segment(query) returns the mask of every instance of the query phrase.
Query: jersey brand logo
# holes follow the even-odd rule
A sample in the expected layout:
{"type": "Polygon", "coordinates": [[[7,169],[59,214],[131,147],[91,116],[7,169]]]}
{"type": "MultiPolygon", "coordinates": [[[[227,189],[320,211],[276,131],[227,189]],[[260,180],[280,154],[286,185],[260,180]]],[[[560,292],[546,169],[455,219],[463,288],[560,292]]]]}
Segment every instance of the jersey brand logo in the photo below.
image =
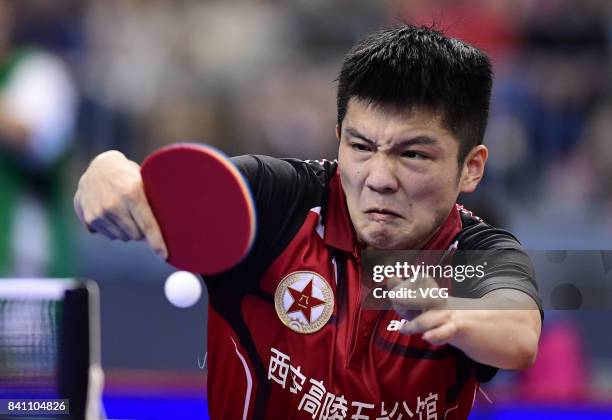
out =
{"type": "Polygon", "coordinates": [[[287,327],[296,332],[305,334],[317,332],[325,325],[332,315],[334,302],[332,289],[326,280],[317,273],[306,271],[298,271],[290,274],[281,280],[275,292],[275,307],[278,317],[287,327]]]}
{"type": "Polygon", "coordinates": [[[391,320],[387,327],[387,331],[399,331],[404,324],[405,322],[406,324],[407,320],[403,319],[399,320],[391,320]]]}

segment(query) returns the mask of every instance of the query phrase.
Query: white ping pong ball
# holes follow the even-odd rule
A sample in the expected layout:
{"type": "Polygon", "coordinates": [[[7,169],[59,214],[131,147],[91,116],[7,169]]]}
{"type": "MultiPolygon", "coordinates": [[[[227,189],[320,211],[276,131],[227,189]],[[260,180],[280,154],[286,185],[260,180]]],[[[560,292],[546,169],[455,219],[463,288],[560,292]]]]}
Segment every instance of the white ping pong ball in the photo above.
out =
{"type": "Polygon", "coordinates": [[[164,286],[164,293],[169,302],[175,306],[181,308],[187,308],[195,304],[200,298],[202,291],[202,287],[198,278],[192,273],[185,271],[178,271],[171,274],[166,280],[164,286]]]}

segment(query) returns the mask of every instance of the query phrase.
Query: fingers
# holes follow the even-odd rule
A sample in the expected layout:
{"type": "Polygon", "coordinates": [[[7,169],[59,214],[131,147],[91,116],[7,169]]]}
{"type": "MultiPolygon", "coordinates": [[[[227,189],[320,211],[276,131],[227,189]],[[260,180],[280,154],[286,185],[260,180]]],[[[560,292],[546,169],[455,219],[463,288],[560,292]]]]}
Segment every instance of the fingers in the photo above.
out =
{"type": "Polygon", "coordinates": [[[457,326],[453,323],[448,323],[428,331],[423,334],[422,338],[432,344],[441,345],[449,343],[455,336],[457,332],[457,326]]]}
{"type": "Polygon", "coordinates": [[[404,288],[405,293],[398,293],[394,296],[402,296],[390,298],[391,303],[395,311],[399,314],[407,311],[420,310],[426,310],[443,307],[444,299],[434,298],[427,294],[421,293],[427,290],[437,288],[438,286],[435,280],[430,277],[420,277],[414,281],[395,278],[388,278],[387,290],[400,291],[404,288]]]}
{"type": "Polygon", "coordinates": [[[402,325],[400,332],[407,335],[417,334],[422,333],[424,339],[433,344],[445,344],[452,340],[455,336],[458,330],[453,311],[449,310],[431,310],[421,314],[412,320],[407,322],[402,325]]]}
{"type": "Polygon", "coordinates": [[[161,232],[147,201],[142,182],[139,165],[129,160],[122,153],[115,151],[110,151],[101,154],[93,160],[81,178],[74,199],[74,210],[81,222],[91,233],[98,233],[112,239],[118,239],[124,241],[145,239],[161,258],[167,258],[167,250],[161,232]]]}
{"type": "Polygon", "coordinates": [[[401,331],[407,334],[415,334],[424,332],[442,325],[447,320],[448,314],[444,313],[447,311],[432,310],[430,311],[424,312],[410,321],[403,324],[401,331]]]}
{"type": "Polygon", "coordinates": [[[144,192],[144,188],[142,186],[133,192],[134,196],[130,197],[131,203],[129,207],[131,215],[142,233],[149,244],[160,258],[167,259],[168,253],[161,231],[149,205],[144,192]]]}
{"type": "Polygon", "coordinates": [[[98,233],[112,240],[118,239],[124,241],[135,239],[129,232],[130,230],[121,225],[117,222],[118,218],[113,214],[108,211],[104,211],[100,209],[94,211],[88,210],[87,211],[83,210],[81,204],[78,205],[77,214],[81,221],[91,233],[98,233]]]}
{"type": "Polygon", "coordinates": [[[80,221],[82,225],[86,227],[90,234],[91,233],[96,233],[96,231],[85,221],[84,212],[81,203],[81,195],[79,190],[76,191],[73,203],[75,211],[76,214],[80,221]]]}
{"type": "Polygon", "coordinates": [[[388,278],[387,279],[387,290],[392,290],[402,285],[402,284],[406,282],[406,281],[398,277],[390,277],[388,278]]]}
{"type": "Polygon", "coordinates": [[[110,223],[106,220],[101,219],[97,219],[90,223],[89,225],[95,232],[103,235],[112,240],[119,239],[123,241],[127,241],[128,239],[127,235],[123,232],[114,224],[110,223]]]}
{"type": "Polygon", "coordinates": [[[118,228],[122,235],[127,239],[124,240],[140,240],[144,239],[144,236],[138,225],[134,219],[129,211],[126,211],[121,214],[110,213],[106,216],[109,222],[113,222],[111,223],[118,228]]]}

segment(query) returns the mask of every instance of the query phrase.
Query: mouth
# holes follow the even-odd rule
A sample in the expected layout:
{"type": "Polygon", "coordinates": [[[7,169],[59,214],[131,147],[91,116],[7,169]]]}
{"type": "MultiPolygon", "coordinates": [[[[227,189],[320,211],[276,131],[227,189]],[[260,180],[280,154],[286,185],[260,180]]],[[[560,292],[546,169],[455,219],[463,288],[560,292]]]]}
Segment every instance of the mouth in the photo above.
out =
{"type": "Polygon", "coordinates": [[[365,211],[365,213],[372,216],[376,220],[389,220],[397,218],[403,218],[400,214],[392,210],[385,208],[380,208],[376,207],[374,208],[370,208],[365,211]]]}

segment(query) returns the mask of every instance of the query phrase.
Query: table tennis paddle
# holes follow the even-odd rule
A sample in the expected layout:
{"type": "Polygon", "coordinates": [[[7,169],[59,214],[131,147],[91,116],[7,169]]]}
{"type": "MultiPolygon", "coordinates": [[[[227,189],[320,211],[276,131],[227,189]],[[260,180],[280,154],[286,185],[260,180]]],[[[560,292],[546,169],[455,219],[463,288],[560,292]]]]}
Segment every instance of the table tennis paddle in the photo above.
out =
{"type": "Polygon", "coordinates": [[[167,262],[180,269],[207,275],[216,274],[227,270],[239,263],[249,251],[254,241],[256,224],[255,208],[248,183],[236,167],[223,153],[209,146],[193,143],[177,143],[160,149],[146,158],[141,167],[141,173],[148,202],[159,225],[168,251],[167,262]]]}

